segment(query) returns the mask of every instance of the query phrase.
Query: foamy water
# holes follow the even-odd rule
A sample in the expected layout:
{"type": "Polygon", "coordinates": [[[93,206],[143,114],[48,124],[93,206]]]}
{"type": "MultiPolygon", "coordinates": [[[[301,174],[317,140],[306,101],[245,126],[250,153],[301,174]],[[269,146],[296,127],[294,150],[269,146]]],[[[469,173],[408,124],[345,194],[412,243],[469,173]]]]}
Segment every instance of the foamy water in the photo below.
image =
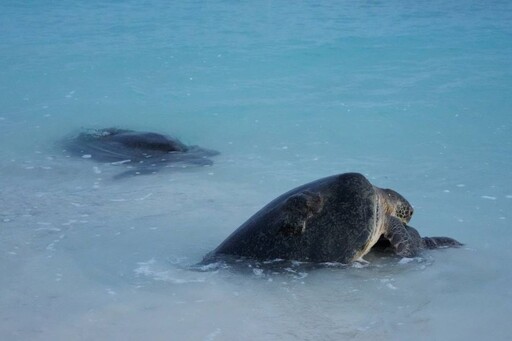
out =
{"type": "Polygon", "coordinates": [[[197,2],[174,5],[157,1],[145,3],[1,3],[0,64],[2,68],[0,122],[0,338],[7,340],[240,340],[356,340],[385,339],[452,340],[485,339],[506,340],[512,337],[511,245],[512,171],[512,93],[512,6],[506,2],[369,3],[346,1],[330,4],[258,2],[251,3],[197,2]],[[425,236],[446,235],[465,243],[464,248],[429,251],[414,259],[401,259],[381,252],[368,255],[369,265],[347,267],[334,264],[318,269],[294,262],[280,268],[256,263],[200,270],[192,267],[250,216],[280,193],[320,177],[350,171],[363,172],[376,186],[392,188],[404,195],[416,208],[411,224],[425,236]],[[221,151],[213,166],[162,170],[159,174],[113,180],[125,165],[100,164],[87,159],[66,157],[56,141],[83,127],[103,128],[113,126],[172,134],[185,142],[221,151]]]}

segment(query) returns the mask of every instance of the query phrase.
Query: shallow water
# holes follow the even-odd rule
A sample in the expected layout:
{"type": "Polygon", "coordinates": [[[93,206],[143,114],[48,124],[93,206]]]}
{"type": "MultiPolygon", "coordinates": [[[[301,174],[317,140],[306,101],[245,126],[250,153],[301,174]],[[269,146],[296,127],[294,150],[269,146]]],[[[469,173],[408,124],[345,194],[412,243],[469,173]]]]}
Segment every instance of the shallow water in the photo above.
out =
{"type": "Polygon", "coordinates": [[[323,3],[196,1],[170,5],[166,1],[127,2],[27,2],[3,1],[0,5],[0,104],[0,337],[7,340],[121,339],[126,340],[328,340],[411,339],[426,340],[511,339],[510,317],[512,313],[511,263],[512,153],[512,5],[505,1],[420,1],[413,4],[400,1],[346,1],[323,3]],[[293,264],[279,271],[263,267],[198,271],[189,269],[259,208],[283,192],[316,178],[349,171],[363,172],[376,186],[396,189],[416,207],[412,223],[424,236],[447,235],[465,243],[465,248],[430,251],[410,261],[379,253],[369,255],[370,266],[310,268],[293,264]],[[55,142],[82,127],[102,128],[112,126],[169,133],[186,142],[221,151],[213,166],[163,170],[159,174],[113,180],[123,167],[67,158],[55,142]]]}

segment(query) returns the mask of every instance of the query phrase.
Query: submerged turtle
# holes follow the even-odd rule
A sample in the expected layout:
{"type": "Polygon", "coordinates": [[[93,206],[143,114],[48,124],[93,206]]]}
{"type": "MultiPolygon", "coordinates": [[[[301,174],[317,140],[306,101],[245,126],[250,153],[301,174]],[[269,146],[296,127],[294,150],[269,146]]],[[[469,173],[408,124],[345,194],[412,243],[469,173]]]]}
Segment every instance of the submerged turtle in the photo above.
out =
{"type": "Polygon", "coordinates": [[[66,151],[72,155],[92,159],[99,162],[118,164],[127,164],[134,169],[123,173],[119,176],[154,173],[160,168],[166,166],[172,166],[172,164],[205,166],[214,164],[208,157],[220,154],[216,151],[205,149],[195,146],[188,146],[175,138],[152,132],[141,132],[130,130],[114,128],[97,129],[87,130],[63,141],[63,145],[66,151]]]}
{"type": "Polygon", "coordinates": [[[462,246],[460,242],[447,237],[421,237],[415,228],[407,225],[413,214],[413,209],[409,202],[396,192],[390,189],[382,189],[372,185],[363,175],[356,173],[346,173],[317,180],[294,189],[278,197],[260,210],[236,230],[212,252],[206,256],[204,262],[208,262],[225,256],[243,257],[260,260],[284,259],[311,262],[338,262],[346,264],[355,261],[365,261],[361,258],[382,238],[389,242],[397,255],[404,257],[414,257],[423,249],[430,249],[462,246]]]}

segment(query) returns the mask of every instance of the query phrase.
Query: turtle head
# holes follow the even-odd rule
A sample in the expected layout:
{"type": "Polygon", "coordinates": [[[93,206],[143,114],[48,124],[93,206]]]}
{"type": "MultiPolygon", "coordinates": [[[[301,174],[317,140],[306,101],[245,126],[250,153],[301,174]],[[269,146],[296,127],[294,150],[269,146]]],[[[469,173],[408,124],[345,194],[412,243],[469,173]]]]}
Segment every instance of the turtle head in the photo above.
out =
{"type": "Polygon", "coordinates": [[[414,210],[411,204],[401,195],[395,191],[390,189],[383,189],[384,194],[388,208],[390,214],[397,217],[406,224],[411,220],[414,210]]]}

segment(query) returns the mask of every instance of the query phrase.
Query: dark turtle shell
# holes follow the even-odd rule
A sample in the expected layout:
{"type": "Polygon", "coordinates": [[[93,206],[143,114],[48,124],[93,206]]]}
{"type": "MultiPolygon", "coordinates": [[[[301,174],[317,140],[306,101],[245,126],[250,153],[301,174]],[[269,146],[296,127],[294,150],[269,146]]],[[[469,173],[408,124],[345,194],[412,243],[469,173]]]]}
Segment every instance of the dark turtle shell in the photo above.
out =
{"type": "Polygon", "coordinates": [[[134,167],[133,171],[126,171],[117,177],[134,174],[150,174],[162,167],[170,167],[174,164],[205,166],[214,164],[208,157],[220,154],[216,151],[205,149],[198,146],[187,146],[176,138],[169,136],[151,132],[143,132],[114,128],[86,130],[77,135],[66,138],[61,142],[65,151],[71,155],[92,159],[98,162],[118,164],[127,164],[134,167]]]}
{"type": "Polygon", "coordinates": [[[130,160],[130,162],[139,162],[149,158],[156,158],[164,156],[170,153],[182,153],[187,152],[188,147],[180,141],[174,138],[160,134],[149,132],[138,132],[130,130],[110,128],[98,129],[81,132],[78,136],[65,140],[64,145],[67,150],[72,153],[80,156],[85,154],[89,154],[91,158],[101,162],[116,162],[126,160],[130,160]]]}
{"type": "MultiPolygon", "coordinates": [[[[209,255],[206,259],[214,258],[223,255],[241,256],[261,260],[282,259],[315,262],[335,262],[348,263],[352,261],[356,253],[366,245],[376,224],[376,196],[375,189],[363,175],[356,173],[346,173],[325,178],[300,186],[280,196],[265,206],[237,229],[209,255]],[[290,197],[306,191],[319,194],[323,202],[323,208],[307,220],[304,232],[299,234],[293,234],[283,233],[283,214],[289,214],[290,197]]],[[[297,207],[296,214],[300,214],[301,207],[297,207]]]]}

